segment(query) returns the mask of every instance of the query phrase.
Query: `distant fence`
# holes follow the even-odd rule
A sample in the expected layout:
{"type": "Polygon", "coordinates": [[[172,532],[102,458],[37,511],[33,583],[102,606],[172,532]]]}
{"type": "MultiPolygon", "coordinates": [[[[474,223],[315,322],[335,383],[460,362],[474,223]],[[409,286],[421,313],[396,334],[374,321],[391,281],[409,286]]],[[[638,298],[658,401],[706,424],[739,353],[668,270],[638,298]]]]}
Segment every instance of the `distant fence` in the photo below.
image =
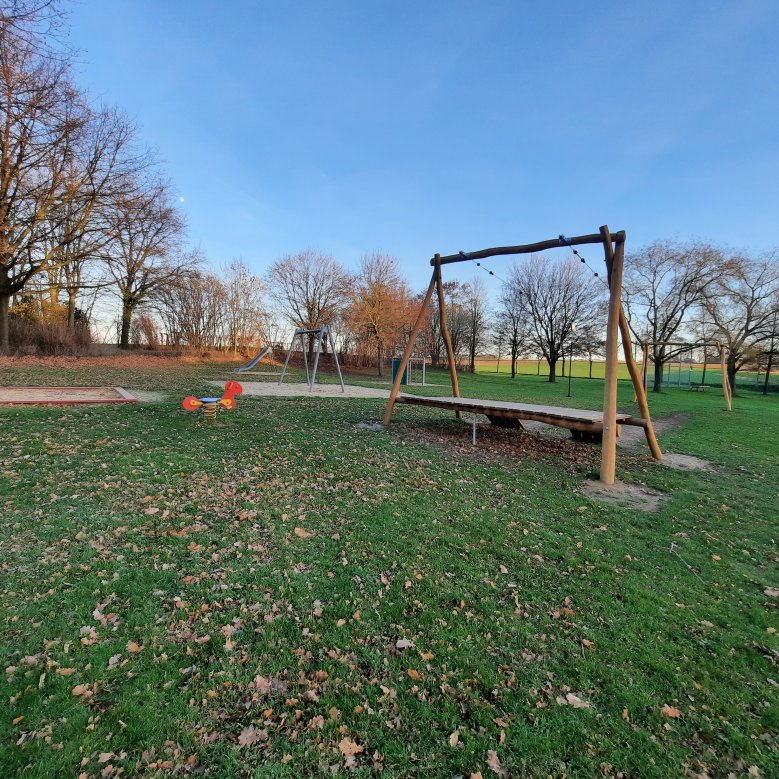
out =
{"type": "MultiPolygon", "coordinates": [[[[719,364],[706,364],[705,373],[703,364],[672,363],[665,366],[663,387],[688,389],[692,384],[705,384],[709,386],[722,388],[722,375],[719,364]]],[[[588,360],[573,360],[571,364],[572,378],[582,378],[603,379],[605,374],[605,361],[593,361],[591,366],[588,360]]],[[[766,375],[753,371],[740,371],[736,378],[736,390],[763,392],[766,375]]],[[[510,359],[483,359],[475,361],[477,372],[509,374],[511,370],[510,359]]],[[[549,376],[548,365],[545,360],[519,360],[516,369],[518,375],[549,376]]],[[[772,373],[769,379],[768,393],[779,393],[779,365],[776,374],[772,373]]],[[[566,377],[569,368],[567,360],[564,368],[561,360],[556,366],[558,379],[566,377]]],[[[625,380],[630,378],[627,367],[623,362],[618,365],[618,378],[625,380]]],[[[654,378],[654,366],[650,363],[648,367],[647,382],[651,388],[654,378]]]]}

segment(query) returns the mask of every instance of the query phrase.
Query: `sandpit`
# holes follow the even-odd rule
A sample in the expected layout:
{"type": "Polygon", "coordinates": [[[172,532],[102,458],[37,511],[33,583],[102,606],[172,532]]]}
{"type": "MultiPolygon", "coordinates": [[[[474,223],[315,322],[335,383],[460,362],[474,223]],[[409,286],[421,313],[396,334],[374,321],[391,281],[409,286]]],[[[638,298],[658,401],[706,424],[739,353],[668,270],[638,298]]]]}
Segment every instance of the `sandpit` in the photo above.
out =
{"type": "Polygon", "coordinates": [[[0,391],[0,404],[26,405],[31,404],[53,404],[104,403],[134,403],[138,399],[120,387],[57,387],[25,386],[1,386],[0,391]]]}

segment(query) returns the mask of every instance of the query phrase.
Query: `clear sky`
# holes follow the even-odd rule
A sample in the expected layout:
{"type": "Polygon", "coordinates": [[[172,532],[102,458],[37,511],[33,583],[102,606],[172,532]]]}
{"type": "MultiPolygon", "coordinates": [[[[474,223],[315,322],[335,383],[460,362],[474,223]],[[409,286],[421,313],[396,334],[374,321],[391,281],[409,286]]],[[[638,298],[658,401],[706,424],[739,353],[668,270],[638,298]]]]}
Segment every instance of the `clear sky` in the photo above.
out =
{"type": "MultiPolygon", "coordinates": [[[[215,264],[241,256],[259,273],[278,257],[306,248],[325,250],[353,268],[363,252],[380,249],[396,255],[415,289],[426,285],[432,255],[597,231],[600,224],[628,231],[628,251],[657,238],[703,238],[758,252],[779,245],[779,59],[776,46],[779,6],[776,0],[609,2],[363,0],[314,2],[267,0],[82,0],[72,8],[70,43],[80,50],[79,83],[105,102],[120,106],[142,126],[144,140],[159,149],[188,221],[190,242],[201,247],[215,264]]],[[[600,252],[593,247],[587,260],[600,263],[600,252]]],[[[498,273],[506,260],[492,260],[498,273]]]]}

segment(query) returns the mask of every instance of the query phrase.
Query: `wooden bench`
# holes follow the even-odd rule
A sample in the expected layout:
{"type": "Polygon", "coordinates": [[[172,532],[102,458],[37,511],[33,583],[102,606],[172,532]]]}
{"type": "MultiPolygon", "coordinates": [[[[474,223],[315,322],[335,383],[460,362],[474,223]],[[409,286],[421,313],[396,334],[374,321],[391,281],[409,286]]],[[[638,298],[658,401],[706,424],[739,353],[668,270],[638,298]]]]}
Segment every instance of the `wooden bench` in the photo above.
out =
{"type": "MultiPolygon", "coordinates": [[[[603,427],[603,412],[599,411],[562,407],[515,403],[494,400],[448,397],[428,397],[404,394],[397,397],[396,402],[485,415],[495,425],[521,427],[521,420],[530,420],[571,430],[573,439],[597,442],[602,439],[603,427]]],[[[617,414],[618,432],[620,424],[643,426],[644,420],[634,419],[625,414],[617,414]]]]}
{"type": "Polygon", "coordinates": [[[689,387],[690,391],[699,391],[703,392],[710,387],[709,386],[701,383],[691,383],[689,387]]]}

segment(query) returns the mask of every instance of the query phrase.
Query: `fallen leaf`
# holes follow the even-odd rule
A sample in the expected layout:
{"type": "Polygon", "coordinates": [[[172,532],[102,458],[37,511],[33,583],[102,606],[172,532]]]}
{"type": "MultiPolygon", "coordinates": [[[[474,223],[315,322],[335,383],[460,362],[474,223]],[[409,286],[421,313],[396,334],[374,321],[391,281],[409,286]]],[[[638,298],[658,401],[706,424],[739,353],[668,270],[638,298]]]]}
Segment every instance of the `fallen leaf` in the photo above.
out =
{"type": "Polygon", "coordinates": [[[396,648],[400,649],[404,649],[413,647],[414,645],[412,641],[407,639],[399,639],[396,643],[396,648]]]}
{"type": "Polygon", "coordinates": [[[339,742],[338,747],[343,755],[350,756],[360,753],[364,751],[364,747],[358,744],[348,737],[345,737],[339,742]]]}
{"type": "Polygon", "coordinates": [[[669,704],[664,704],[660,712],[666,717],[675,719],[679,718],[681,713],[679,709],[668,705],[669,704]]]}
{"type": "Polygon", "coordinates": [[[508,775],[506,769],[501,766],[499,758],[497,754],[494,750],[489,750],[487,754],[487,764],[490,769],[499,776],[504,777],[508,775]]]}
{"type": "Polygon", "coordinates": [[[571,693],[567,693],[564,697],[559,695],[556,700],[558,704],[570,705],[575,708],[583,709],[591,707],[591,703],[582,699],[579,697],[571,693]]]}
{"type": "Polygon", "coordinates": [[[259,732],[252,724],[242,730],[238,737],[238,743],[242,746],[253,746],[259,739],[259,732]]]}
{"type": "Polygon", "coordinates": [[[459,731],[455,731],[449,735],[448,740],[450,747],[456,747],[459,741],[459,731]]]}
{"type": "Polygon", "coordinates": [[[56,669],[56,674],[63,676],[68,676],[76,672],[77,668],[60,668],[56,669]]]}
{"type": "Polygon", "coordinates": [[[773,598],[779,597],[779,588],[768,587],[763,590],[765,595],[771,597],[775,597],[773,598]]]}
{"type": "Polygon", "coordinates": [[[407,669],[407,674],[412,680],[418,681],[423,679],[423,674],[418,671],[414,669],[407,669]]]}
{"type": "Polygon", "coordinates": [[[133,654],[143,652],[144,646],[134,641],[129,641],[127,644],[127,651],[133,654]]]}
{"type": "Polygon", "coordinates": [[[312,537],[314,534],[300,527],[295,527],[293,533],[298,537],[302,539],[307,539],[312,537]]]}

